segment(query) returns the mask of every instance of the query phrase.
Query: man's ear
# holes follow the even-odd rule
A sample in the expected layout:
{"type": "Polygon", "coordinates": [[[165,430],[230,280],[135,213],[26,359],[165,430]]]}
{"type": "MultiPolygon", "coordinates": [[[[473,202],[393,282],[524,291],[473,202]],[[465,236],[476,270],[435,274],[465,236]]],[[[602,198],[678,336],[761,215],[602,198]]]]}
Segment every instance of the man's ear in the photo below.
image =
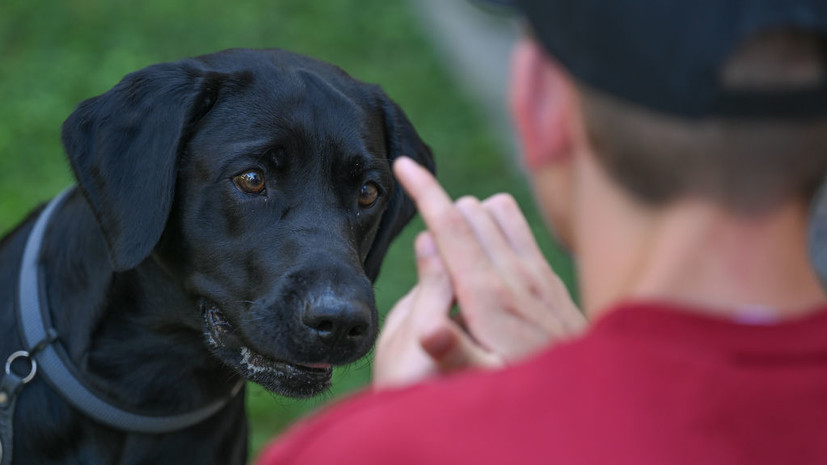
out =
{"type": "MultiPolygon", "coordinates": [[[[411,123],[400,108],[382,93],[379,99],[384,116],[385,142],[389,162],[392,166],[394,160],[403,155],[411,158],[428,169],[431,173],[435,173],[435,164],[433,155],[430,149],[419,136],[411,123]]],[[[415,205],[395,179],[390,202],[380,221],[380,225],[364,263],[366,274],[374,282],[378,276],[382,261],[392,241],[408,223],[416,213],[415,205]]]]}
{"type": "Polygon", "coordinates": [[[523,39],[515,48],[512,57],[510,92],[511,109],[522,144],[524,162],[530,170],[548,163],[562,160],[571,155],[575,103],[574,86],[566,72],[533,40],[523,39]]]}
{"type": "Polygon", "coordinates": [[[203,71],[194,62],[182,61],[151,66],[128,75],[112,89],[104,94],[82,102],[64,123],[62,131],[63,144],[80,189],[94,213],[108,246],[115,271],[121,271],[135,267],[151,253],[162,234],[173,202],[178,156],[187,142],[188,135],[200,118],[209,111],[217,98],[219,74],[203,71]]]}

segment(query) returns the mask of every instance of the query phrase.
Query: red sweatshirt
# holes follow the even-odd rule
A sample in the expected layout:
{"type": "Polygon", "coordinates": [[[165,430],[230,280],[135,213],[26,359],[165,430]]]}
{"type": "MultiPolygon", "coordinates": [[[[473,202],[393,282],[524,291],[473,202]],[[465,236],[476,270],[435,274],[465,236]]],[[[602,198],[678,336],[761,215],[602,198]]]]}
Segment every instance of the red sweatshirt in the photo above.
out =
{"type": "Polygon", "coordinates": [[[367,392],[337,404],[295,427],[261,454],[258,465],[293,464],[392,464],[521,464],[827,464],[827,308],[807,318],[775,325],[748,325],[702,316],[677,307],[651,304],[625,304],[604,315],[581,339],[558,346],[526,362],[500,371],[467,373],[398,390],[367,392]]]}

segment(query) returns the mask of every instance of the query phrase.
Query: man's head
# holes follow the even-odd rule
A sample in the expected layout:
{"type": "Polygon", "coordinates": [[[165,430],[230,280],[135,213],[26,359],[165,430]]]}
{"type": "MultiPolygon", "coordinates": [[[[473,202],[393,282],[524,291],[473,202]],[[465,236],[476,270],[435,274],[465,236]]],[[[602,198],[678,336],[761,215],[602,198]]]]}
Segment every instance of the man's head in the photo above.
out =
{"type": "Polygon", "coordinates": [[[736,214],[758,214],[790,200],[808,201],[827,171],[827,50],[827,14],[821,6],[796,5],[799,17],[761,10],[762,6],[749,6],[754,17],[707,5],[684,19],[681,5],[648,5],[636,29],[634,8],[645,2],[630,0],[624,12],[619,5],[605,6],[615,12],[595,11],[558,2],[522,1],[534,35],[518,46],[513,59],[512,108],[524,147],[525,157],[541,202],[562,240],[574,246],[573,211],[583,198],[578,183],[584,172],[575,161],[579,155],[588,155],[614,187],[644,208],[658,208],[689,197],[713,202],[736,214]],[[709,22],[708,29],[691,30],[687,25],[702,18],[709,22]],[[729,33],[722,18],[731,22],[730,28],[751,32],[729,33]],[[660,20],[665,24],[654,25],[644,22],[660,20]]]}
{"type": "Polygon", "coordinates": [[[810,197],[827,172],[827,34],[827,9],[822,2],[805,0],[663,2],[651,0],[577,0],[499,0],[523,11],[530,32],[513,53],[512,109],[538,201],[562,243],[572,249],[578,259],[582,304],[587,312],[597,311],[620,299],[635,297],[675,299],[707,306],[738,305],[746,300],[801,307],[825,298],[806,259],[805,234],[810,197]],[[728,276],[742,276],[745,269],[794,270],[783,283],[769,270],[759,285],[727,293],[728,276]],[[809,300],[783,298],[797,283],[805,283],[809,300]],[[760,250],[774,253],[755,262],[760,250]]]}

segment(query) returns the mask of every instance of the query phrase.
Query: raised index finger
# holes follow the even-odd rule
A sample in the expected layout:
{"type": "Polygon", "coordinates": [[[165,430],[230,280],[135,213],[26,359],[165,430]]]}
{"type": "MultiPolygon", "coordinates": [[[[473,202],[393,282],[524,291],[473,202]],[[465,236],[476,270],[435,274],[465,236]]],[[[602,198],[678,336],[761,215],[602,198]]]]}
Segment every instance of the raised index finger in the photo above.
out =
{"type": "Polygon", "coordinates": [[[453,283],[456,297],[470,332],[481,345],[489,349],[497,348],[503,353],[515,352],[515,346],[523,346],[526,338],[535,339],[539,329],[526,326],[520,317],[513,313],[510,305],[514,303],[507,296],[510,290],[490,260],[481,243],[463,214],[458,210],[448,195],[431,174],[410,159],[400,158],[394,165],[394,171],[399,181],[412,198],[430,231],[453,283]]]}
{"type": "Polygon", "coordinates": [[[396,177],[414,201],[428,228],[431,232],[448,269],[453,277],[466,276],[468,272],[486,271],[490,266],[486,255],[465,218],[456,208],[449,196],[430,172],[407,157],[400,157],[393,166],[396,177]]]}

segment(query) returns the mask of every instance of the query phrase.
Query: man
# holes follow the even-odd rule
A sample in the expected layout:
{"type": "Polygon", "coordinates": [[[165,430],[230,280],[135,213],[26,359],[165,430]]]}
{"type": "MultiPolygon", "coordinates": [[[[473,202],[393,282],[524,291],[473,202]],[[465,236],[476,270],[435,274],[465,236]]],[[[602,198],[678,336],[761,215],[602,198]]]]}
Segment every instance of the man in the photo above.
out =
{"type": "Polygon", "coordinates": [[[264,452],[259,463],[341,464],[728,463],[827,463],[827,298],[807,258],[806,235],[809,202],[827,170],[827,4],[813,0],[701,0],[693,2],[641,0],[518,0],[533,32],[514,50],[512,108],[537,199],[558,236],[577,257],[583,310],[592,323],[588,329],[559,281],[541,257],[512,199],[501,195],[483,202],[465,197],[453,204],[432,177],[409,160],[396,162],[395,173],[416,202],[429,229],[417,239],[419,284],[392,309],[376,350],[376,389],[333,407],[294,429],[264,452]],[[460,309],[460,322],[448,316],[454,303],[460,309]]]}

